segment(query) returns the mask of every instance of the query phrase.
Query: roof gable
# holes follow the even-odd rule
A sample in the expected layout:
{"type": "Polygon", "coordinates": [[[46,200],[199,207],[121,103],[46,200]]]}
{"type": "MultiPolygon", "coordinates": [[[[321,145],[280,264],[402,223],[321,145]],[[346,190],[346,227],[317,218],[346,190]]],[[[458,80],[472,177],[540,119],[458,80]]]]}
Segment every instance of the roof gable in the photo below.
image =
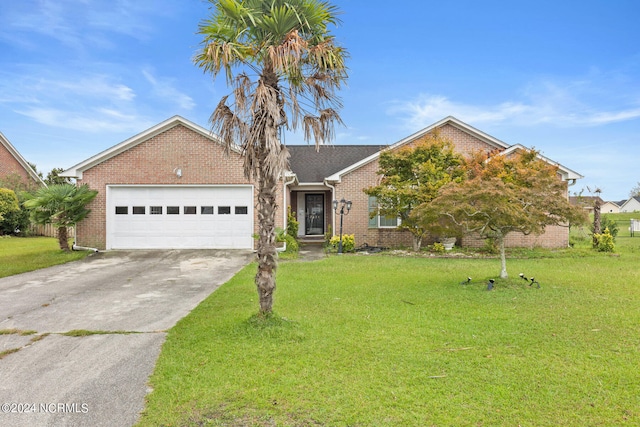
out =
{"type": "MultiPolygon", "coordinates": [[[[448,125],[466,134],[487,145],[490,150],[497,150],[501,152],[507,152],[510,150],[527,149],[523,145],[517,144],[512,146],[467,124],[452,116],[448,116],[441,120],[405,138],[384,149],[387,150],[393,150],[412,143],[418,140],[433,131],[444,127],[448,125]]],[[[332,182],[339,182],[342,176],[378,159],[381,152],[377,152],[327,177],[326,180],[332,182]]],[[[545,161],[558,167],[564,179],[569,180],[575,180],[584,177],[568,168],[543,156],[539,155],[538,157],[545,161]]]]}
{"type": "MultiPolygon", "coordinates": [[[[174,127],[181,125],[219,144],[224,144],[221,139],[208,130],[180,116],[176,115],[122,142],[75,165],[61,173],[60,176],[82,179],[82,173],[87,170],[128,150],[174,127]]],[[[231,150],[238,153],[242,152],[238,147],[232,146],[231,150]]]]}
{"type": "Polygon", "coordinates": [[[304,183],[322,183],[325,178],[371,155],[380,151],[384,146],[378,145],[326,145],[320,146],[316,151],[316,147],[311,145],[288,145],[287,148],[290,154],[290,169],[296,175],[299,182],[304,183]]]}
{"type": "MultiPolygon", "coordinates": [[[[558,171],[562,176],[564,180],[574,180],[583,178],[584,176],[550,159],[549,158],[538,153],[537,158],[542,160],[547,163],[558,167],[558,171]]],[[[525,147],[520,144],[515,144],[510,147],[499,154],[508,155],[517,151],[525,151],[530,149],[525,147]]],[[[600,200],[602,203],[603,201],[601,198],[600,200]]]]}
{"type": "Polygon", "coordinates": [[[2,133],[0,131],[0,149],[4,149],[17,162],[27,175],[37,183],[41,185],[46,186],[38,174],[33,169],[29,164],[2,133]]]}
{"type": "MultiPolygon", "coordinates": [[[[509,147],[506,143],[483,132],[463,122],[452,116],[448,116],[441,120],[405,138],[384,149],[387,150],[394,150],[414,142],[437,129],[444,127],[445,125],[449,125],[483,142],[492,149],[497,149],[501,151],[509,147]]],[[[346,174],[367,164],[378,159],[380,152],[371,155],[328,177],[327,180],[335,182],[339,181],[342,175],[346,174]]]]}
{"type": "Polygon", "coordinates": [[[619,206],[622,208],[627,208],[627,205],[640,205],[640,196],[634,196],[632,197],[631,197],[625,201],[619,206]]]}

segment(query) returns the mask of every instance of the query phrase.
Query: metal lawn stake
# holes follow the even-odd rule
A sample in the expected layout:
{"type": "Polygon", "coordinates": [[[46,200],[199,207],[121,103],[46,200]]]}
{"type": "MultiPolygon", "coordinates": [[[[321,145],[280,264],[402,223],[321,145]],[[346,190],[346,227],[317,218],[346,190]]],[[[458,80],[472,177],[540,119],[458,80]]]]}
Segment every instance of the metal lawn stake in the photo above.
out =
{"type": "Polygon", "coordinates": [[[337,200],[333,200],[333,204],[334,212],[338,213],[338,208],[340,205],[340,212],[339,210],[340,218],[340,223],[339,240],[338,253],[341,254],[343,253],[343,217],[348,214],[350,210],[352,205],[352,201],[348,201],[343,198],[339,201],[337,200]],[[346,208],[346,214],[345,211],[345,206],[346,208]]]}

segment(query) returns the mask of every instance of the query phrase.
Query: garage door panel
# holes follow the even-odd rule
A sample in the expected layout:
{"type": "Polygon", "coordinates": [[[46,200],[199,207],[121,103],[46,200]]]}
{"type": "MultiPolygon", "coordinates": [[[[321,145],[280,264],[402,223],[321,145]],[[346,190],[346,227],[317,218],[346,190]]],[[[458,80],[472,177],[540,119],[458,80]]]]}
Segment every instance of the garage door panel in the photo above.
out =
{"type": "Polygon", "coordinates": [[[226,187],[212,186],[203,187],[161,186],[154,187],[134,186],[118,187],[109,187],[108,198],[107,231],[107,244],[109,249],[158,249],[185,248],[250,249],[253,245],[253,188],[248,186],[230,186],[226,187]],[[144,207],[144,214],[133,215],[134,206],[144,207]],[[178,208],[177,214],[168,214],[167,207],[178,208]],[[128,213],[116,215],[116,207],[120,207],[128,213]],[[152,208],[161,209],[161,214],[151,214],[152,208]],[[187,206],[190,213],[184,212],[187,206]],[[214,213],[207,215],[204,211],[214,213]],[[223,214],[218,211],[230,212],[223,214]]]}

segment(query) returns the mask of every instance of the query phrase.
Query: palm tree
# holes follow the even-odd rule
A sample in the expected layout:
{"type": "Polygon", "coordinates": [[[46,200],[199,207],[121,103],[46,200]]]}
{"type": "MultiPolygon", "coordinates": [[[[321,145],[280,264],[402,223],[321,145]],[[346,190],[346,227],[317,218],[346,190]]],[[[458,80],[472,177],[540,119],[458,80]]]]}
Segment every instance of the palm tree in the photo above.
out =
{"type": "Polygon", "coordinates": [[[258,234],[257,253],[258,267],[255,279],[262,314],[271,314],[276,283],[277,256],[275,241],[276,190],[278,181],[288,166],[288,151],[279,138],[284,130],[296,130],[302,125],[305,141],[314,141],[316,147],[334,138],[334,123],[342,123],[337,111],[342,105],[335,92],[346,79],[346,51],[335,44],[327,26],[337,24],[337,9],[327,2],[315,0],[208,0],[213,4],[211,18],[200,23],[199,32],[203,37],[202,47],[194,58],[195,64],[215,77],[224,71],[232,93],[222,98],[210,118],[212,130],[218,134],[227,146],[239,145],[244,155],[244,173],[247,179],[256,179],[258,191],[258,234]]]}
{"type": "Polygon", "coordinates": [[[86,184],[78,187],[72,184],[57,184],[46,187],[42,187],[36,191],[35,195],[27,195],[24,204],[30,211],[31,220],[38,224],[52,224],[57,228],[59,245],[62,250],[69,251],[67,227],[74,225],[81,220],[85,218],[90,211],[85,206],[94,199],[98,192],[94,190],[90,190],[86,184]]]}

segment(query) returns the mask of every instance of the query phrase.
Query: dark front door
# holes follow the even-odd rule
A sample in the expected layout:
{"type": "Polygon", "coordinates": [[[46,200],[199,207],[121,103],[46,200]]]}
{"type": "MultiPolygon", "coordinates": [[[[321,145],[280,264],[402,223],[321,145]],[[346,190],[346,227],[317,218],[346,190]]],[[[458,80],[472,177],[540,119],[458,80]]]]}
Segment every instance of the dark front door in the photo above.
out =
{"type": "Polygon", "coordinates": [[[324,234],[324,194],[305,194],[305,235],[320,235],[324,234]]]}

